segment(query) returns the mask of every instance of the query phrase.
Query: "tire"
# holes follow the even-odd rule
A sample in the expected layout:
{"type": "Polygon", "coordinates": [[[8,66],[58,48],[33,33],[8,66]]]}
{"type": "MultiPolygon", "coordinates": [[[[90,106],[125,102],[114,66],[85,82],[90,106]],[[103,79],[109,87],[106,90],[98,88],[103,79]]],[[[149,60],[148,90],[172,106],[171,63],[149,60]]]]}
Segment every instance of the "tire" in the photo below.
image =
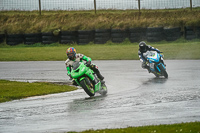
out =
{"type": "Polygon", "coordinates": [[[57,39],[55,36],[42,36],[42,40],[45,41],[50,41],[54,42],[55,41],[56,43],[57,39]]]}
{"type": "Polygon", "coordinates": [[[21,43],[25,40],[22,38],[7,38],[8,43],[9,42],[14,42],[21,43]]]}
{"type": "Polygon", "coordinates": [[[55,36],[54,36],[52,32],[48,32],[46,33],[42,33],[42,43],[45,44],[49,44],[56,43],[57,42],[59,37],[55,36]]]}
{"type": "Polygon", "coordinates": [[[137,32],[135,33],[131,32],[133,33],[130,33],[130,38],[134,38],[135,37],[139,38],[141,34],[142,33],[137,32]]]}
{"type": "Polygon", "coordinates": [[[117,29],[112,29],[111,32],[111,39],[113,43],[122,43],[124,41],[125,37],[125,30],[117,29]]]}
{"type": "Polygon", "coordinates": [[[180,38],[181,36],[181,28],[179,27],[174,27],[172,28],[164,28],[164,36],[166,41],[174,41],[180,38]]]}
{"type": "Polygon", "coordinates": [[[162,38],[164,36],[160,33],[162,32],[150,32],[152,33],[147,33],[147,36],[150,37],[157,37],[162,38]]]}
{"type": "Polygon", "coordinates": [[[155,78],[159,78],[159,75],[155,73],[152,73],[157,77],[155,78]]]}
{"type": "Polygon", "coordinates": [[[50,41],[42,41],[43,44],[51,44],[56,42],[50,41]]]}
{"type": "Polygon", "coordinates": [[[25,36],[22,34],[7,34],[7,38],[23,38],[25,36]]]}
{"type": "Polygon", "coordinates": [[[185,39],[187,40],[191,40],[196,38],[195,32],[192,30],[189,30],[185,31],[185,39]]]}
{"type": "Polygon", "coordinates": [[[115,43],[122,43],[124,40],[124,38],[112,38],[112,42],[115,43]]]}
{"type": "Polygon", "coordinates": [[[76,37],[74,36],[63,36],[63,34],[60,38],[60,40],[76,40],[76,37]]]}
{"type": "Polygon", "coordinates": [[[191,40],[196,38],[196,36],[194,35],[186,35],[185,39],[187,40],[191,40]]]}
{"type": "Polygon", "coordinates": [[[0,43],[4,42],[5,38],[5,34],[0,34],[0,43]]]}
{"type": "Polygon", "coordinates": [[[78,31],[61,31],[59,42],[59,43],[64,44],[73,44],[78,42],[78,31]]]}
{"type": "Polygon", "coordinates": [[[179,27],[175,27],[171,28],[164,28],[164,32],[167,34],[173,34],[175,32],[176,33],[181,31],[181,28],[179,27]]]}
{"type": "Polygon", "coordinates": [[[121,33],[112,33],[111,36],[111,38],[123,38],[123,34],[121,33]]]}
{"type": "Polygon", "coordinates": [[[36,42],[41,42],[41,38],[33,37],[26,37],[25,40],[25,42],[33,42],[38,43],[36,42]]]}
{"type": "Polygon", "coordinates": [[[6,44],[12,46],[20,44],[21,43],[15,42],[10,42],[6,41],[6,44]]]}
{"type": "Polygon", "coordinates": [[[168,74],[162,65],[159,66],[159,67],[161,71],[161,74],[166,78],[168,78],[168,74]]]}
{"type": "Polygon", "coordinates": [[[163,32],[163,27],[148,27],[147,30],[147,32],[163,32]]]}
{"type": "Polygon", "coordinates": [[[99,93],[103,96],[107,94],[107,86],[105,84],[105,83],[101,85],[101,89],[102,88],[99,93]]]}
{"type": "Polygon", "coordinates": [[[195,32],[193,31],[186,31],[186,34],[189,35],[195,35],[195,32]]]}
{"type": "Polygon", "coordinates": [[[95,30],[94,39],[94,43],[97,44],[105,44],[109,39],[110,41],[111,31],[110,29],[109,29],[97,29],[95,30]]]}
{"type": "Polygon", "coordinates": [[[24,35],[22,34],[7,34],[6,39],[6,44],[11,45],[9,46],[17,45],[24,42],[24,35]]]}
{"type": "Polygon", "coordinates": [[[78,41],[68,40],[60,40],[60,42],[58,43],[65,44],[73,44],[77,42],[78,41]]]}
{"type": "Polygon", "coordinates": [[[196,32],[197,38],[200,38],[200,27],[196,27],[196,32]]]}
{"type": "Polygon", "coordinates": [[[78,31],[61,31],[61,35],[64,36],[77,36],[78,35],[78,31]]]}
{"type": "Polygon", "coordinates": [[[28,33],[23,35],[25,36],[23,37],[28,38],[41,38],[42,34],[40,33],[28,33]]]}
{"type": "Polygon", "coordinates": [[[78,41],[77,39],[78,45],[88,44],[88,43],[93,41],[94,39],[94,30],[79,30],[78,33],[78,41]]]}
{"type": "Polygon", "coordinates": [[[163,27],[151,27],[147,28],[147,35],[146,33],[147,37],[147,41],[150,42],[157,42],[162,41],[164,37],[163,32],[163,27]]]}
{"type": "Polygon", "coordinates": [[[146,28],[142,28],[139,27],[135,28],[130,28],[129,31],[131,33],[133,33],[144,32],[142,33],[146,32],[146,28]]]}
{"type": "Polygon", "coordinates": [[[88,39],[79,39],[78,42],[79,45],[80,43],[83,44],[87,44],[91,41],[88,39]]]}
{"type": "Polygon", "coordinates": [[[184,27],[185,31],[192,30],[194,30],[194,27],[192,26],[186,26],[184,27]]]}
{"type": "Polygon", "coordinates": [[[106,39],[102,38],[95,38],[94,43],[97,44],[105,44],[107,42],[106,39]]]}
{"type": "Polygon", "coordinates": [[[191,40],[196,38],[195,29],[195,28],[191,26],[187,26],[184,28],[185,36],[186,41],[187,40],[191,40]]]}
{"type": "Polygon", "coordinates": [[[138,42],[146,40],[146,34],[147,28],[141,28],[137,27],[139,28],[130,28],[129,31],[129,39],[131,43],[138,42]]]}
{"type": "Polygon", "coordinates": [[[129,38],[129,39],[131,43],[143,41],[139,39],[135,37],[136,38],[131,37],[133,38],[129,38]]]}
{"type": "Polygon", "coordinates": [[[28,34],[24,34],[24,44],[31,45],[37,43],[41,43],[42,39],[42,34],[40,33],[30,33],[28,34]]]}
{"type": "Polygon", "coordinates": [[[92,84],[88,78],[87,77],[81,81],[80,82],[81,87],[83,88],[86,93],[90,96],[94,96],[95,94],[95,92],[92,86],[90,85],[92,84]]]}
{"type": "Polygon", "coordinates": [[[95,33],[110,33],[112,31],[109,29],[97,29],[96,28],[95,33]]]}
{"type": "Polygon", "coordinates": [[[90,40],[91,38],[92,37],[88,34],[84,35],[79,35],[78,38],[81,39],[86,39],[90,40]]]}
{"type": "Polygon", "coordinates": [[[168,41],[174,41],[178,39],[176,36],[174,37],[165,37],[165,40],[168,41]]]}
{"type": "Polygon", "coordinates": [[[110,37],[110,33],[95,33],[95,38],[100,37],[110,37]]]}
{"type": "Polygon", "coordinates": [[[147,41],[150,42],[158,42],[162,40],[161,38],[155,37],[147,37],[147,41]]]}

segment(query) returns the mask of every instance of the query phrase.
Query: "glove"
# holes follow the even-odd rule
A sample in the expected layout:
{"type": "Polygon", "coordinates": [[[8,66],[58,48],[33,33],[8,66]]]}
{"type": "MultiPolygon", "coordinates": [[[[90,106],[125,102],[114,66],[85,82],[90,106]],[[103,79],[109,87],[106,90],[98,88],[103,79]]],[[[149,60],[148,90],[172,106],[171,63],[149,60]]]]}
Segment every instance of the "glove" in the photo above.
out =
{"type": "Polygon", "coordinates": [[[86,64],[87,68],[88,67],[91,65],[91,61],[87,61],[86,64]]]}

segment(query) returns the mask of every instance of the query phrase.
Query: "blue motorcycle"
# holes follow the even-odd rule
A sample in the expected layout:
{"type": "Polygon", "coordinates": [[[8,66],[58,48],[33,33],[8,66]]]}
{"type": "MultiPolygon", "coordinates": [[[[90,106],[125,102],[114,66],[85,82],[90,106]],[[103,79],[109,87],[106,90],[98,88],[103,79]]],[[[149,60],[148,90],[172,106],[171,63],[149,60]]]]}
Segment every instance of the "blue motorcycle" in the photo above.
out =
{"type": "Polygon", "coordinates": [[[147,66],[148,66],[151,73],[153,73],[156,77],[165,76],[163,77],[168,78],[168,74],[166,70],[166,67],[163,62],[163,56],[162,54],[155,51],[149,51],[145,53],[147,55],[145,55],[147,59],[147,66]]]}

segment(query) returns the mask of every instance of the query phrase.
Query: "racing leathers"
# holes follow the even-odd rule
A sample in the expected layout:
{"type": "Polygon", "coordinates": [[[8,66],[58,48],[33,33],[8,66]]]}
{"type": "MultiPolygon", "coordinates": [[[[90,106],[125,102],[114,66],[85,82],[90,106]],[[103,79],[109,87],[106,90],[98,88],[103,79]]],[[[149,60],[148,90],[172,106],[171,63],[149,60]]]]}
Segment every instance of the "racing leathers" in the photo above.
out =
{"type": "Polygon", "coordinates": [[[91,64],[91,58],[79,53],[80,54],[76,54],[76,56],[74,60],[67,59],[65,62],[66,67],[67,71],[67,75],[70,76],[71,79],[71,72],[72,66],[75,61],[82,62],[84,61],[82,60],[86,61],[87,66],[91,68],[89,69],[92,69],[96,74],[100,80],[103,80],[104,78],[100,73],[97,66],[93,64],[91,64]]]}
{"type": "Polygon", "coordinates": [[[159,53],[161,52],[157,49],[149,45],[146,46],[146,51],[143,51],[139,49],[138,52],[139,57],[141,62],[142,62],[142,68],[147,69],[150,73],[150,69],[148,65],[147,67],[147,58],[145,56],[146,52],[149,51],[157,51],[159,53]]]}

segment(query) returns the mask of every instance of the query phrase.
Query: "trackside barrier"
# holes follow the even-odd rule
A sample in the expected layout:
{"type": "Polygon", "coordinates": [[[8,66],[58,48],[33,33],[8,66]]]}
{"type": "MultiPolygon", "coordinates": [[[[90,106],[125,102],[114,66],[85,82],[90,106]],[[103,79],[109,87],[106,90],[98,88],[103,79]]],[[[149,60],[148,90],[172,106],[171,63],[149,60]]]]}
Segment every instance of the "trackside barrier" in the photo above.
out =
{"type": "Polygon", "coordinates": [[[110,40],[114,43],[121,43],[127,38],[129,39],[131,43],[143,41],[152,42],[158,42],[163,40],[170,41],[174,41],[178,39],[183,36],[186,40],[199,39],[200,39],[200,26],[185,26],[183,30],[183,32],[180,27],[167,28],[165,27],[159,27],[137,28],[132,28],[123,30],[119,29],[103,29],[89,30],[67,31],[60,31],[57,35],[53,34],[53,32],[44,33],[40,33],[18,34],[0,34],[0,43],[6,42],[6,44],[11,45],[15,45],[23,43],[29,45],[36,44],[34,43],[50,44],[59,42],[61,44],[71,44],[78,43],[76,44],[81,45],[88,44],[89,42],[93,42],[96,44],[104,44],[108,41],[110,40]]]}

